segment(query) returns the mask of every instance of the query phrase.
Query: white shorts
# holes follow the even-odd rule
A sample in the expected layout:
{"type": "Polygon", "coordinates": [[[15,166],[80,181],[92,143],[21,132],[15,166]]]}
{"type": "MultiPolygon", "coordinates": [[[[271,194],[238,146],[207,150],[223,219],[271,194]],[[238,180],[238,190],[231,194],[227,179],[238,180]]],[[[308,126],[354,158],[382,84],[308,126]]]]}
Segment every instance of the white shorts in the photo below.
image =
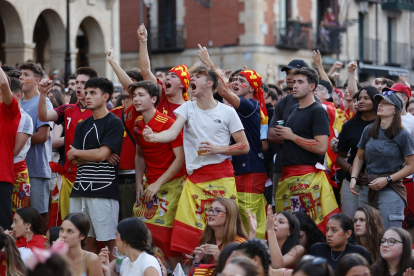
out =
{"type": "Polygon", "coordinates": [[[76,197],[74,198],[70,198],[70,213],[81,212],[85,214],[89,219],[91,225],[89,230],[88,237],[94,237],[98,241],[105,241],[114,240],[116,237],[117,226],[118,222],[119,208],[119,204],[117,200],[112,199],[98,198],[94,198],[76,197]]]}

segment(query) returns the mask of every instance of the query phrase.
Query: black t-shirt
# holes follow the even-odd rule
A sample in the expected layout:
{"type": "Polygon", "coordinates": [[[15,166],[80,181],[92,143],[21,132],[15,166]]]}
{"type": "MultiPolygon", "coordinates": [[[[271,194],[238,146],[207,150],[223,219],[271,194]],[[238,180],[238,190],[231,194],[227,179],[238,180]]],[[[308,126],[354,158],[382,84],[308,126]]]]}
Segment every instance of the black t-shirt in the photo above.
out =
{"type": "MultiPolygon", "coordinates": [[[[271,121],[270,120],[269,128],[275,128],[278,120],[284,120],[285,124],[286,125],[292,106],[299,103],[299,99],[293,98],[292,94],[290,94],[282,98],[276,103],[271,121]]],[[[274,168],[274,172],[282,172],[282,157],[283,145],[279,145],[277,149],[276,160],[275,158],[274,168]]],[[[321,103],[320,99],[318,97],[314,96],[316,102],[321,103]]]]}
{"type": "MultiPolygon", "coordinates": [[[[286,123],[286,127],[290,127],[294,134],[306,139],[314,139],[315,136],[322,135],[330,136],[329,123],[329,118],[327,112],[321,105],[315,102],[305,108],[300,108],[298,103],[291,108],[289,117],[286,123]]],[[[282,162],[282,166],[297,165],[299,164],[304,165],[314,165],[318,162],[322,164],[324,163],[324,155],[315,154],[302,148],[293,141],[285,140],[283,145],[282,162]]]]}
{"type": "MultiPolygon", "coordinates": [[[[114,166],[105,160],[101,162],[89,162],[83,165],[78,166],[77,175],[71,194],[71,197],[106,198],[118,200],[118,165],[114,166]]],[[[74,138],[73,145],[76,149],[85,150],[98,149],[105,145],[111,149],[114,153],[120,154],[123,138],[123,127],[122,122],[114,113],[109,113],[104,117],[95,121],[91,116],[77,125],[74,138]]]]}
{"type": "MultiPolygon", "coordinates": [[[[364,128],[375,121],[374,120],[370,121],[365,121],[359,116],[352,119],[348,121],[343,125],[342,130],[338,138],[339,140],[337,147],[338,150],[343,151],[349,152],[350,149],[350,155],[347,160],[348,164],[353,164],[358,148],[357,146],[361,138],[364,128]]],[[[346,179],[350,182],[350,175],[347,171],[346,175],[346,179]]],[[[361,173],[365,171],[365,163],[361,169],[361,173]]]]}
{"type": "Polygon", "coordinates": [[[337,267],[339,262],[341,258],[350,253],[358,253],[367,260],[370,265],[372,264],[370,253],[363,247],[358,245],[348,243],[344,251],[340,252],[334,251],[333,252],[327,243],[318,243],[311,246],[309,253],[311,255],[325,258],[331,266],[336,274],[337,272],[337,267]]]}

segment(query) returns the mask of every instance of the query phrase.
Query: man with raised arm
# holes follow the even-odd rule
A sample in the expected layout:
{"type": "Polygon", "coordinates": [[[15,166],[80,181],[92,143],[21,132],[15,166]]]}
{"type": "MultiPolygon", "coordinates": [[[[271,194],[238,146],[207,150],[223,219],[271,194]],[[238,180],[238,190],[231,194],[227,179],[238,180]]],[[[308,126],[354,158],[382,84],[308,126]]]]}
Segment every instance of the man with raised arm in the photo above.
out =
{"type": "Polygon", "coordinates": [[[0,128],[2,132],[0,136],[0,148],[2,156],[0,159],[0,226],[4,229],[8,229],[12,222],[12,191],[14,180],[14,164],[13,159],[17,132],[21,116],[17,100],[13,96],[10,87],[9,79],[0,67],[0,90],[3,101],[0,104],[0,128]]]}
{"type": "Polygon", "coordinates": [[[87,215],[91,223],[90,230],[86,241],[89,251],[99,253],[97,241],[102,241],[111,253],[115,246],[116,230],[119,212],[118,193],[118,163],[109,162],[108,159],[113,153],[119,156],[121,149],[123,137],[123,128],[121,120],[107,110],[106,103],[113,93],[113,85],[111,81],[105,78],[96,77],[88,80],[85,84],[85,98],[88,109],[92,111],[92,116],[81,122],[77,125],[73,142],[67,154],[68,160],[78,167],[77,174],[70,197],[70,212],[82,212],[87,215]]]}
{"type": "Polygon", "coordinates": [[[62,183],[60,191],[58,185],[55,189],[53,198],[54,200],[51,209],[51,222],[57,222],[50,225],[60,225],[62,220],[69,214],[69,198],[76,176],[77,170],[77,166],[70,162],[66,154],[69,150],[75,136],[75,130],[78,123],[87,119],[92,115],[92,111],[87,108],[84,87],[86,82],[91,78],[98,77],[97,73],[94,69],[87,67],[80,67],[75,71],[76,83],[76,92],[78,100],[77,104],[66,104],[54,109],[49,110],[46,108],[47,94],[52,85],[52,81],[45,82],[40,88],[41,92],[38,105],[38,114],[39,120],[43,122],[52,121],[58,124],[64,124],[65,138],[65,163],[63,169],[58,163],[52,163],[51,166],[52,170],[58,172],[62,175],[61,179],[62,183]],[[60,214],[56,213],[58,208],[60,214]]]}
{"type": "Polygon", "coordinates": [[[140,43],[140,47],[139,56],[141,72],[144,80],[150,80],[163,86],[160,102],[157,107],[157,110],[166,115],[176,120],[176,116],[173,111],[188,100],[187,92],[190,82],[190,75],[187,66],[183,64],[173,67],[167,74],[164,83],[157,81],[156,77],[152,74],[151,69],[147,46],[148,35],[144,24],[141,24],[137,31],[138,36],[140,43]]]}
{"type": "MultiPolygon", "coordinates": [[[[32,118],[34,127],[33,131],[33,135],[31,139],[31,146],[27,154],[26,159],[29,174],[29,178],[31,185],[30,206],[35,208],[40,213],[42,220],[42,232],[45,234],[48,228],[49,214],[49,189],[51,174],[51,170],[49,164],[51,156],[52,145],[52,135],[53,121],[41,121],[38,115],[38,106],[40,99],[40,95],[38,86],[43,77],[43,70],[37,64],[30,62],[26,62],[19,66],[21,73],[19,80],[23,85],[23,96],[20,102],[21,108],[32,118]]],[[[54,108],[48,98],[45,105],[47,111],[54,108]]]]}
{"type": "Polygon", "coordinates": [[[160,86],[150,81],[140,81],[130,85],[129,88],[133,95],[135,110],[143,114],[136,119],[133,129],[130,130],[135,134],[136,144],[136,170],[137,192],[137,204],[134,209],[134,215],[144,221],[152,234],[154,244],[161,249],[173,268],[181,261],[180,256],[176,256],[176,252],[170,250],[172,230],[177,209],[178,202],[183,188],[183,181],[186,174],[184,163],[183,136],[181,131],[176,139],[169,143],[150,143],[144,140],[142,136],[142,132],[147,125],[157,133],[169,129],[175,120],[157,110],[156,107],[161,96],[160,86]],[[145,170],[147,182],[143,187],[143,176],[145,170]]]}
{"type": "Polygon", "coordinates": [[[289,118],[284,126],[280,125],[276,126],[276,134],[284,140],[283,146],[282,165],[283,165],[282,176],[277,189],[275,200],[275,206],[276,212],[287,211],[293,212],[302,211],[307,213],[316,223],[321,230],[325,229],[327,221],[332,214],[341,212],[340,211],[336,202],[331,185],[327,178],[326,172],[319,167],[324,161],[324,156],[327,150],[328,144],[328,138],[330,134],[329,125],[329,118],[325,109],[319,104],[315,102],[314,96],[314,92],[319,80],[317,72],[313,69],[304,67],[293,71],[293,89],[292,96],[299,100],[299,104],[292,106],[289,118]]]}
{"type": "Polygon", "coordinates": [[[125,98],[125,104],[119,107],[112,109],[111,112],[121,119],[124,127],[124,133],[121,153],[120,158],[118,178],[119,202],[120,207],[119,216],[119,220],[125,219],[133,216],[133,207],[136,200],[136,175],[135,166],[136,144],[133,133],[134,123],[137,117],[141,114],[135,110],[132,97],[129,91],[129,85],[143,80],[141,73],[135,70],[124,71],[115,61],[115,53],[112,47],[107,49],[107,61],[111,66],[122,85],[122,94],[125,98]]]}
{"type": "Polygon", "coordinates": [[[214,199],[218,197],[224,197],[236,200],[237,196],[233,167],[229,158],[233,156],[247,154],[250,148],[243,126],[234,109],[214,100],[213,95],[217,87],[219,76],[216,71],[200,66],[191,71],[191,79],[192,95],[197,101],[187,101],[174,111],[177,117],[175,123],[167,130],[155,134],[150,127],[146,126],[143,132],[144,139],[149,142],[166,143],[174,140],[184,126],[184,148],[186,165],[188,176],[182,192],[173,229],[171,249],[180,252],[191,253],[198,245],[199,239],[207,221],[206,213],[214,199]],[[229,147],[231,135],[236,143],[229,147]]]}
{"type": "MultiPolygon", "coordinates": [[[[244,70],[233,76],[231,82],[231,91],[225,83],[218,86],[218,92],[230,105],[234,107],[243,125],[250,147],[248,154],[244,155],[233,156],[232,161],[235,172],[235,177],[238,195],[238,204],[245,229],[249,231],[249,220],[247,214],[247,210],[255,214],[258,222],[257,229],[250,229],[251,232],[255,232],[258,238],[265,239],[266,223],[266,212],[265,207],[267,203],[263,193],[265,188],[265,184],[268,179],[262,153],[262,144],[260,138],[261,114],[260,103],[264,104],[263,92],[261,88],[262,80],[259,74],[252,70],[244,70]]],[[[208,51],[204,48],[200,48],[200,60],[205,64],[211,68],[215,67],[209,56],[208,51]]],[[[219,83],[223,82],[220,78],[219,83]]]]}

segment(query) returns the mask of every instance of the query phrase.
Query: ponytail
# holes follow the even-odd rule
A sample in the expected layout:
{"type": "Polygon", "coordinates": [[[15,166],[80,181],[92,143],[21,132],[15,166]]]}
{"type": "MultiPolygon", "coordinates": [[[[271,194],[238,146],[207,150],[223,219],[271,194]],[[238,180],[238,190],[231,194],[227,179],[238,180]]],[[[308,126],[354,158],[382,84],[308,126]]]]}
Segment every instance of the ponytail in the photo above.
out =
{"type": "Polygon", "coordinates": [[[0,248],[4,249],[7,271],[6,276],[25,276],[26,268],[18,250],[15,244],[15,240],[9,235],[5,233],[2,227],[0,227],[0,248]]]}

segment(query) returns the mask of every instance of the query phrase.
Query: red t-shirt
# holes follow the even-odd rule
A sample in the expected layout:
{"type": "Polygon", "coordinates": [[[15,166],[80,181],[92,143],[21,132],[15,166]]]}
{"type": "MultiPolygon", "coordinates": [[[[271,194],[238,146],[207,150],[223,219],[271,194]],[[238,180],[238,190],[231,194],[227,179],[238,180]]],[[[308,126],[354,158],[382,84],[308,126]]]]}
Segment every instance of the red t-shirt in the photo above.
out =
{"type": "Polygon", "coordinates": [[[0,162],[0,181],[9,183],[14,184],[14,165],[13,156],[17,132],[21,116],[21,115],[17,100],[13,98],[11,103],[7,106],[3,101],[0,105],[0,128],[1,132],[0,139],[0,151],[1,155],[0,162]]]}
{"type": "MultiPolygon", "coordinates": [[[[175,140],[169,143],[149,143],[144,140],[142,136],[142,132],[146,125],[142,116],[136,118],[134,132],[137,145],[140,145],[142,149],[146,166],[146,174],[149,184],[154,183],[161,175],[165,173],[175,159],[173,148],[183,146],[183,135],[181,131],[175,140]]],[[[155,134],[163,131],[169,129],[175,120],[157,111],[152,119],[148,122],[148,126],[152,129],[155,134]]],[[[185,165],[173,178],[169,179],[171,180],[180,177],[186,174],[185,165]]]]}
{"type": "MultiPolygon", "coordinates": [[[[135,160],[136,148],[126,131],[125,126],[124,128],[123,141],[120,158],[119,170],[135,170],[135,160]]],[[[132,105],[124,111],[124,121],[122,115],[125,106],[121,106],[113,109],[110,111],[119,118],[126,123],[128,119],[131,120],[132,118],[132,114],[134,109],[134,105],[132,105]]],[[[133,132],[131,132],[131,133],[133,137],[133,132]]]]}
{"type": "Polygon", "coordinates": [[[63,105],[55,109],[58,114],[58,119],[56,122],[58,125],[64,123],[65,139],[65,163],[64,168],[70,177],[73,178],[73,182],[75,180],[76,176],[77,167],[70,162],[67,157],[67,152],[69,151],[74,139],[76,127],[78,123],[86,119],[92,115],[92,111],[81,105],[79,101],[75,104],[71,104],[63,105]]]}

